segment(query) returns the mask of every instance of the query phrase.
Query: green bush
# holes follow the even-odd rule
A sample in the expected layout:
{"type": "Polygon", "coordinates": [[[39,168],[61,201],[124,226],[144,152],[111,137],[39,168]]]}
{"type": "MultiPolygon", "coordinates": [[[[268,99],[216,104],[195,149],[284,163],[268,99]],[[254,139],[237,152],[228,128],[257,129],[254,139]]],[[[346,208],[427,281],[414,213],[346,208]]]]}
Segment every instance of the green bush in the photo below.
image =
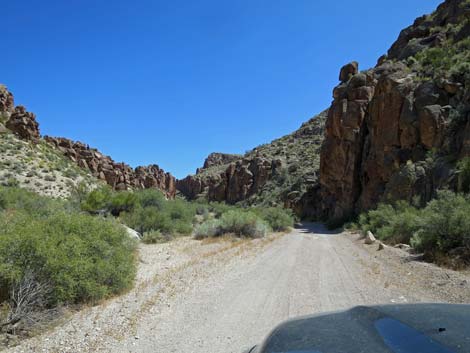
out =
{"type": "Polygon", "coordinates": [[[391,243],[408,243],[413,235],[420,227],[420,219],[419,210],[415,208],[403,201],[399,201],[394,206],[390,205],[380,204],[376,210],[372,210],[367,213],[360,216],[359,219],[359,223],[360,227],[363,232],[372,231],[379,239],[386,240],[391,243]]]}
{"type": "Polygon", "coordinates": [[[436,260],[442,257],[452,258],[458,255],[460,261],[470,264],[470,200],[468,195],[454,193],[450,191],[440,191],[437,198],[431,201],[422,209],[416,208],[405,202],[398,202],[395,206],[380,204],[377,209],[360,215],[357,226],[364,232],[370,230],[380,239],[393,243],[410,243],[416,251],[423,252],[428,259],[436,260]]]}
{"type": "Polygon", "coordinates": [[[137,202],[137,197],[133,192],[127,191],[122,191],[113,194],[110,199],[109,206],[108,206],[110,211],[114,216],[118,216],[122,212],[128,212],[132,210],[135,206],[137,202]]]}
{"type": "Polygon", "coordinates": [[[196,227],[194,231],[194,235],[196,239],[200,239],[208,237],[215,237],[221,235],[222,231],[221,220],[211,219],[204,222],[197,226],[196,227]]]}
{"type": "Polygon", "coordinates": [[[268,230],[267,224],[258,217],[254,212],[241,210],[230,210],[222,215],[220,219],[222,231],[224,233],[233,233],[239,236],[244,236],[256,238],[265,236],[268,230]]]}
{"type": "Polygon", "coordinates": [[[163,243],[168,241],[171,240],[171,237],[167,235],[162,234],[160,231],[152,231],[145,233],[142,238],[142,241],[146,244],[154,244],[163,243]]]}
{"type": "Polygon", "coordinates": [[[24,189],[13,187],[0,187],[0,209],[19,210],[25,211],[32,216],[47,216],[64,209],[67,208],[67,203],[62,200],[44,197],[30,191],[24,189]]]}
{"type": "Polygon", "coordinates": [[[154,189],[146,189],[140,190],[135,192],[136,200],[139,205],[144,208],[147,207],[155,207],[158,209],[162,209],[166,201],[164,196],[161,191],[154,189]]]}
{"type": "Polygon", "coordinates": [[[52,289],[47,299],[49,304],[93,302],[125,290],[132,285],[135,274],[135,242],[129,238],[124,228],[112,220],[107,220],[83,214],[60,211],[50,213],[47,217],[35,216],[24,210],[17,210],[13,212],[0,212],[0,287],[8,288],[17,283],[28,273],[33,272],[37,281],[50,284],[52,289]]]}
{"type": "Polygon", "coordinates": [[[464,252],[467,261],[470,261],[470,201],[468,196],[456,194],[449,191],[444,191],[439,193],[439,195],[437,199],[431,201],[422,212],[422,223],[420,228],[413,237],[412,242],[413,246],[419,251],[424,252],[432,257],[437,253],[447,254],[451,252],[455,249],[461,248],[464,252]]]}
{"type": "Polygon", "coordinates": [[[285,231],[294,226],[294,217],[292,211],[284,208],[278,207],[269,207],[267,208],[256,208],[255,211],[270,227],[273,231],[285,231]]]}
{"type": "Polygon", "coordinates": [[[112,191],[110,187],[106,185],[107,186],[100,187],[93,190],[86,196],[85,200],[81,203],[82,210],[93,213],[104,210],[107,211],[110,205],[111,200],[112,196],[112,191]]]}
{"type": "Polygon", "coordinates": [[[194,217],[194,208],[185,201],[176,200],[174,201],[165,201],[161,209],[154,206],[144,207],[139,206],[135,207],[133,211],[129,212],[124,212],[121,216],[121,218],[125,224],[143,234],[146,232],[155,231],[159,231],[165,234],[182,235],[187,235],[192,233],[192,221],[194,217]]]}

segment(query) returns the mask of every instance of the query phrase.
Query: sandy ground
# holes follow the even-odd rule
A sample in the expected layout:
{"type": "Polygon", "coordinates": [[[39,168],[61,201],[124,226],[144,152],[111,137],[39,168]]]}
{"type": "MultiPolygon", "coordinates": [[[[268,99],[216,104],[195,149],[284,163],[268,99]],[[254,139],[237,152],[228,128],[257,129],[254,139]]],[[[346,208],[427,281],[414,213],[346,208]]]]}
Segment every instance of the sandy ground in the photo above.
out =
{"type": "Polygon", "coordinates": [[[227,239],[203,242],[185,238],[167,244],[141,247],[139,272],[136,287],[127,294],[96,306],[71,314],[63,324],[8,351],[13,352],[126,352],[239,353],[260,341],[276,325],[285,319],[301,315],[341,309],[362,304],[427,302],[470,302],[470,273],[456,272],[417,261],[405,251],[388,247],[378,252],[376,243],[368,246],[355,234],[335,234],[316,224],[305,224],[286,235],[274,235],[265,239],[235,241],[227,239]]]}

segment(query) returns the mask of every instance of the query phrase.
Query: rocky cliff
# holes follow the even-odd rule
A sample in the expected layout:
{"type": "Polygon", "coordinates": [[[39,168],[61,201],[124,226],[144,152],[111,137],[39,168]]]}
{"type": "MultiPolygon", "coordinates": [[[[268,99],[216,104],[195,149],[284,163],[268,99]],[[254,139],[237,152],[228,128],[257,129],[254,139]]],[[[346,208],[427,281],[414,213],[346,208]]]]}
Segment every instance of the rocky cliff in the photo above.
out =
{"type": "Polygon", "coordinates": [[[167,197],[174,198],[176,191],[176,180],[170,173],[166,173],[156,165],[145,166],[145,167],[140,166],[134,169],[124,163],[117,163],[110,157],[103,154],[96,149],[82,143],[73,141],[65,138],[57,138],[45,136],[44,139],[55,147],[80,167],[88,170],[97,178],[104,181],[116,190],[124,190],[136,188],[157,188],[165,192],[167,197]]]}
{"type": "Polygon", "coordinates": [[[176,191],[176,180],[170,173],[166,173],[156,165],[152,165],[143,167],[141,166],[134,169],[124,163],[118,163],[109,157],[83,143],[74,141],[64,138],[56,138],[47,136],[42,139],[40,135],[39,125],[34,114],[26,111],[25,107],[19,106],[14,107],[14,99],[12,94],[7,90],[5,86],[0,85],[0,132],[12,132],[20,139],[24,141],[29,141],[33,143],[39,143],[45,141],[51,146],[84,170],[90,173],[95,177],[105,182],[118,191],[133,188],[157,188],[163,191],[168,198],[174,198],[176,191]]]}
{"type": "Polygon", "coordinates": [[[302,125],[297,131],[264,145],[259,146],[242,156],[217,153],[210,154],[204,164],[203,168],[199,168],[196,174],[177,181],[177,188],[182,194],[191,199],[201,197],[213,201],[225,201],[229,203],[243,202],[247,204],[260,204],[271,205],[282,204],[295,208],[304,193],[318,181],[319,153],[323,135],[326,112],[323,112],[302,125]]]}
{"type": "Polygon", "coordinates": [[[386,55],[380,58],[376,67],[359,73],[357,62],[353,62],[343,67],[340,73],[340,83],[333,91],[333,102],[329,110],[320,164],[320,184],[313,196],[315,203],[309,202],[308,206],[313,214],[328,218],[344,219],[360,211],[374,207],[378,202],[402,199],[423,203],[433,197],[437,189],[446,187],[458,189],[456,164],[461,157],[470,156],[470,1],[446,0],[433,14],[417,18],[413,25],[403,30],[386,55]]]}
{"type": "Polygon", "coordinates": [[[9,92],[5,86],[0,85],[0,131],[6,128],[22,139],[36,142],[40,139],[39,125],[36,120],[36,116],[32,113],[26,111],[25,107],[21,106],[16,106],[15,108],[13,95],[9,92]]]}

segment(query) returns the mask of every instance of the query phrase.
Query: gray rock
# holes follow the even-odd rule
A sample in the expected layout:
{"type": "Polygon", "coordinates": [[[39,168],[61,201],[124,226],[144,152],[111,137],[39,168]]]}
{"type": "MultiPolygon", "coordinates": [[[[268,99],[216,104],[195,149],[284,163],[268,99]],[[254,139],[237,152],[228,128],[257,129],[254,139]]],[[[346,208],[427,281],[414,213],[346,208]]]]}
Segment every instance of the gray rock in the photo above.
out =
{"type": "Polygon", "coordinates": [[[133,229],[128,227],[124,225],[123,225],[126,230],[129,237],[135,239],[140,240],[142,236],[141,235],[141,234],[133,229]]]}
{"type": "Polygon", "coordinates": [[[368,231],[365,238],[364,243],[369,245],[374,243],[376,240],[376,239],[372,232],[370,231],[368,231]]]}

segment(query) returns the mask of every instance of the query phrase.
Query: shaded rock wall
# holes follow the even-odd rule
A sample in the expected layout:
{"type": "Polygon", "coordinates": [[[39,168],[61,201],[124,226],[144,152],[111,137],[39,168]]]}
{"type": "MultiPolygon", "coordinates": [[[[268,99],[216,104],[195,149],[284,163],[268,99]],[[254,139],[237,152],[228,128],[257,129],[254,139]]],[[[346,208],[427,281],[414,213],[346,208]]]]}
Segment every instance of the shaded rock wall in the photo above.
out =
{"type": "Polygon", "coordinates": [[[458,25],[455,31],[443,33],[438,30],[467,21],[470,14],[470,8],[461,6],[461,1],[449,0],[439,6],[435,14],[417,19],[414,25],[402,31],[398,39],[392,46],[387,57],[382,57],[375,68],[362,72],[355,70],[357,63],[348,64],[341,69],[340,78],[341,82],[333,91],[334,100],[329,111],[320,164],[320,186],[313,197],[317,200],[317,204],[308,204],[314,214],[327,218],[345,219],[352,214],[374,207],[378,202],[402,199],[411,200],[418,197],[422,204],[434,196],[437,189],[444,187],[457,188],[455,161],[469,155],[470,96],[468,82],[454,77],[452,82],[445,73],[441,78],[424,78],[419,76],[419,68],[404,60],[424,49],[442,46],[445,40],[455,40],[451,35],[459,36],[464,26],[458,25]],[[457,112],[461,115],[458,119],[451,116],[457,112]]]}

